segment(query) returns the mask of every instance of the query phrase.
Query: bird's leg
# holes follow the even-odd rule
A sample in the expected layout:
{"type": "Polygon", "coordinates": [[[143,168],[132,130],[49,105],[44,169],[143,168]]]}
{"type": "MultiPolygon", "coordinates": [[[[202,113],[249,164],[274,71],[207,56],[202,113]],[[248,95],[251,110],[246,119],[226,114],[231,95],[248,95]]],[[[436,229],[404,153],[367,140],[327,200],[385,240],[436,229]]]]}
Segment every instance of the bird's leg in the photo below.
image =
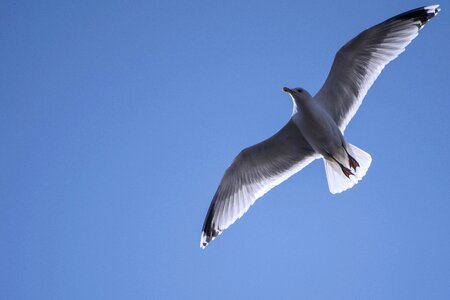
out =
{"type": "Polygon", "coordinates": [[[355,175],[351,172],[352,171],[341,164],[339,164],[341,168],[342,171],[347,178],[351,177],[349,176],[351,175],[355,175]]]}
{"type": "Polygon", "coordinates": [[[355,172],[356,170],[356,168],[360,166],[359,164],[352,156],[348,155],[349,159],[349,163],[350,167],[354,169],[355,172]]]}
{"type": "Polygon", "coordinates": [[[350,168],[352,168],[355,172],[357,167],[360,167],[359,163],[349,154],[345,146],[343,144],[343,147],[348,156],[350,168]]]}
{"type": "Polygon", "coordinates": [[[331,155],[329,155],[340,167],[344,175],[348,178],[351,176],[349,175],[355,175],[351,172],[352,171],[343,165],[338,161],[331,155]]]}

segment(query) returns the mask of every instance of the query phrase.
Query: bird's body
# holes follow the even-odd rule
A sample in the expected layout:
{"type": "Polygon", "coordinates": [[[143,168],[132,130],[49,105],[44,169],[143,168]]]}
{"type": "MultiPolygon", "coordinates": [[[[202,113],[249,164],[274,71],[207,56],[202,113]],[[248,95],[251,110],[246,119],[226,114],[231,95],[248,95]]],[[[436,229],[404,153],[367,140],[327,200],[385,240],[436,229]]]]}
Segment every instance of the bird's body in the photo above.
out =
{"type": "Polygon", "coordinates": [[[316,159],[323,157],[329,190],[332,194],[344,191],[354,186],[367,172],[372,160],[370,154],[345,141],[344,130],[361,104],[367,92],[386,64],[395,59],[416,36],[422,27],[439,12],[439,5],[433,5],[415,9],[396,16],[366,30],[344,45],[337,53],[330,72],[324,84],[313,98],[306,90],[299,88],[292,89],[286,88],[282,89],[291,95],[293,102],[293,112],[290,120],[281,130],[267,140],[243,150],[235,159],[224,175],[209,207],[203,227],[200,244],[203,248],[245,213],[253,203],[271,189],[302,169],[316,159]]]}
{"type": "MultiPolygon", "coordinates": [[[[360,180],[366,173],[371,163],[371,158],[369,154],[346,142],[342,132],[337,124],[330,114],[320,103],[320,102],[303,89],[299,88],[294,89],[284,88],[283,90],[287,92],[291,95],[294,107],[291,119],[304,138],[308,145],[313,149],[315,153],[320,154],[324,160],[329,187],[331,193],[339,193],[350,188],[360,180]],[[356,161],[355,157],[361,158],[361,162],[356,161]]],[[[334,99],[329,99],[328,102],[334,101],[334,99]]]]}
{"type": "Polygon", "coordinates": [[[314,151],[325,157],[330,154],[334,154],[341,151],[340,150],[345,143],[344,138],[336,123],[324,109],[306,92],[302,89],[302,94],[307,94],[302,97],[296,95],[293,101],[298,108],[291,118],[294,123],[298,128],[314,151]]]}

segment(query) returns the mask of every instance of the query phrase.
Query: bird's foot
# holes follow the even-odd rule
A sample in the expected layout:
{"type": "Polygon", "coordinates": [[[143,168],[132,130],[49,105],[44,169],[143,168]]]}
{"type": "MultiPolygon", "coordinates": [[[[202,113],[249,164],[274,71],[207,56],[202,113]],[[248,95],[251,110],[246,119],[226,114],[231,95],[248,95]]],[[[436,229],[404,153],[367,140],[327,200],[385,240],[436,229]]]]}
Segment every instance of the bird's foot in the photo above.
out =
{"type": "Polygon", "coordinates": [[[356,168],[361,166],[359,164],[352,156],[348,155],[350,168],[352,168],[355,172],[356,170],[356,168]]]}
{"type": "Polygon", "coordinates": [[[345,176],[348,178],[351,176],[349,175],[355,175],[351,172],[352,171],[341,164],[340,165],[341,169],[345,176]]]}

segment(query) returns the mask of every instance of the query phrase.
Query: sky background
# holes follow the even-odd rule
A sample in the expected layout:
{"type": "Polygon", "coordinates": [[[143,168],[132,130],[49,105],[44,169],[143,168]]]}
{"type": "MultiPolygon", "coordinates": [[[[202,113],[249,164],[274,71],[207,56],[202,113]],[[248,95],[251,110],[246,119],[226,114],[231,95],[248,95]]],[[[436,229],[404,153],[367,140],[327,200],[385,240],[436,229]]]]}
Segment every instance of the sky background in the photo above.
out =
{"type": "Polygon", "coordinates": [[[318,160],[264,196],[247,213],[204,250],[199,249],[200,232],[207,209],[223,173],[240,150],[272,135],[290,119],[292,100],[280,88],[300,86],[315,94],[324,82],[336,50],[362,30],[406,10],[433,3],[411,1],[162,1],[0,1],[0,299],[241,299],[450,299],[450,158],[450,106],[448,89],[450,85],[450,1],[441,1],[442,12],[425,27],[404,53],[385,68],[347,129],[345,139],[372,154],[373,164],[363,181],[345,193],[333,195],[328,192],[323,163],[318,160]]]}

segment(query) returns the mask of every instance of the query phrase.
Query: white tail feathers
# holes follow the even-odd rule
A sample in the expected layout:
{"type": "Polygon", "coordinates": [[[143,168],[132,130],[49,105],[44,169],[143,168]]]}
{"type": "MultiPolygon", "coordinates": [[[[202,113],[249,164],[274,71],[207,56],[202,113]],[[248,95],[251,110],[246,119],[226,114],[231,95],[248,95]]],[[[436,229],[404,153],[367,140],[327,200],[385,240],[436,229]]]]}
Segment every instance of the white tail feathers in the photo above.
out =
{"type": "MultiPolygon", "coordinates": [[[[332,194],[340,193],[352,187],[362,179],[367,172],[370,166],[372,160],[371,155],[351,144],[347,144],[346,148],[348,153],[356,160],[360,167],[356,167],[356,171],[352,169],[350,170],[353,174],[348,177],[344,174],[341,168],[337,162],[324,159],[325,168],[329,189],[332,194]]],[[[342,165],[350,169],[349,159],[348,158],[343,161],[341,161],[342,165]]]]}

